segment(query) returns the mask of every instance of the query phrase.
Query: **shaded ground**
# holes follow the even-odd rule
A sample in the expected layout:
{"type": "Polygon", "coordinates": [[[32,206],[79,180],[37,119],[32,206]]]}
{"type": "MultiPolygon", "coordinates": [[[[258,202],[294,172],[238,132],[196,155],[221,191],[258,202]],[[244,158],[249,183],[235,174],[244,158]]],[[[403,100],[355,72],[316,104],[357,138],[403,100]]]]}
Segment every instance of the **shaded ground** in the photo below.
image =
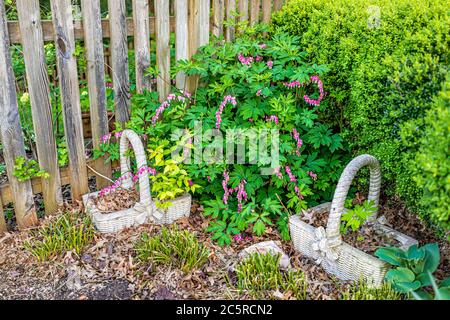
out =
{"type": "MultiPolygon", "coordinates": [[[[246,246],[269,239],[279,241],[283,249],[290,257],[293,266],[304,271],[308,280],[308,299],[337,299],[346,285],[330,277],[318,266],[308,259],[300,256],[288,242],[281,242],[276,231],[269,229],[267,234],[262,237],[255,237],[250,241],[235,242],[229,247],[220,247],[210,240],[210,235],[203,232],[209,221],[201,215],[202,208],[194,205],[191,218],[178,221],[179,227],[195,232],[200,240],[211,252],[208,261],[202,269],[184,275],[180,270],[161,266],[139,265],[133,258],[135,254],[132,247],[143,231],[153,234],[159,230],[159,226],[147,224],[112,235],[95,234],[94,243],[80,256],[69,252],[63,257],[56,257],[46,263],[39,263],[24,249],[23,243],[30,235],[26,232],[8,234],[0,239],[0,299],[248,299],[252,296],[240,292],[234,287],[235,275],[230,271],[237,260],[237,253],[246,246]]],[[[395,203],[383,206],[381,212],[396,229],[416,238],[422,243],[438,241],[441,250],[442,262],[436,275],[440,278],[450,275],[449,260],[450,256],[450,247],[448,242],[436,238],[415,216],[411,215],[399,205],[395,203]]],[[[290,299],[289,293],[281,296],[273,292],[277,298],[290,299]]]]}

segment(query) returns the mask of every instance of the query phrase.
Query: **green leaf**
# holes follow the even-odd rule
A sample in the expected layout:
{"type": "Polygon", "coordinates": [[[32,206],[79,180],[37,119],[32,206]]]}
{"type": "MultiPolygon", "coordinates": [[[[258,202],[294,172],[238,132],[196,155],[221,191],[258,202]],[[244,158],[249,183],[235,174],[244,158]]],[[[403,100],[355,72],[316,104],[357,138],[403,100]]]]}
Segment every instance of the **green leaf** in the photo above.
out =
{"type": "Polygon", "coordinates": [[[402,266],[402,258],[404,255],[404,251],[398,248],[392,247],[388,247],[390,248],[379,248],[374,254],[375,256],[384,261],[394,266],[402,266]]]}
{"type": "Polygon", "coordinates": [[[256,223],[255,223],[253,227],[253,231],[257,236],[261,236],[265,231],[266,228],[264,222],[260,219],[258,219],[256,223]]]}
{"type": "Polygon", "coordinates": [[[436,270],[438,266],[440,261],[440,257],[439,248],[437,243],[431,243],[433,244],[428,244],[423,246],[422,249],[426,250],[424,271],[427,272],[434,273],[436,270]]]}

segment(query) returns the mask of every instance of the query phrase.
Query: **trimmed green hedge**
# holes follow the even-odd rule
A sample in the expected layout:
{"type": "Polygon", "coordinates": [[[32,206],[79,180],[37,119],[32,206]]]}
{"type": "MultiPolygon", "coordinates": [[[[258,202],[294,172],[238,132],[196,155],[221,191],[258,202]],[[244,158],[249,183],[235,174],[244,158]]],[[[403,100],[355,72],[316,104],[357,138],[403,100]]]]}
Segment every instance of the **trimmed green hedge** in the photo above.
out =
{"type": "Polygon", "coordinates": [[[413,179],[423,190],[421,204],[424,210],[431,219],[449,229],[450,224],[450,162],[450,82],[450,76],[446,82],[442,91],[436,98],[432,109],[427,112],[427,116],[424,120],[424,132],[419,141],[419,151],[416,153],[414,161],[411,161],[411,169],[413,173],[413,179]]]}
{"type": "Polygon", "coordinates": [[[291,0],[274,18],[274,26],[299,36],[302,44],[315,63],[329,65],[330,71],[323,81],[331,98],[324,118],[339,127],[354,154],[369,153],[379,158],[382,164],[385,184],[389,193],[400,195],[413,210],[446,229],[450,228],[448,198],[449,180],[447,176],[449,164],[448,149],[448,124],[443,122],[448,115],[449,106],[442,97],[436,101],[435,96],[440,92],[448,71],[450,28],[450,13],[447,0],[374,0],[369,3],[365,0],[291,0]],[[432,134],[436,123],[433,117],[437,117],[442,125],[438,143],[444,151],[431,149],[432,134]],[[432,163],[441,166],[437,179],[432,163]]]}

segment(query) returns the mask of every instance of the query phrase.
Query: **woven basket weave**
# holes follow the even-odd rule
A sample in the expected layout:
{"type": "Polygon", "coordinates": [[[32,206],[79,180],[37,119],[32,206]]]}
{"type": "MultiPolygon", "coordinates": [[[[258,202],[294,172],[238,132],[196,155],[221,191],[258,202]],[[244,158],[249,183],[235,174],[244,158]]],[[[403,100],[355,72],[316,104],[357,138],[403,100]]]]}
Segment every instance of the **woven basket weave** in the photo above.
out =
{"type": "MultiPolygon", "coordinates": [[[[388,265],[381,260],[343,242],[340,232],[341,217],[345,210],[344,205],[350,186],[357,172],[364,166],[368,166],[370,170],[370,183],[368,199],[373,201],[378,209],[381,181],[381,174],[378,160],[371,155],[361,155],[350,162],[344,170],[338,183],[332,203],[327,203],[307,210],[314,214],[321,212],[329,212],[329,217],[326,228],[321,227],[316,228],[302,221],[298,215],[291,216],[289,221],[291,237],[295,248],[304,255],[315,260],[319,264],[329,273],[342,280],[355,280],[364,279],[374,286],[380,286],[388,269],[388,265]]],[[[377,219],[377,211],[367,220],[377,232],[388,234],[400,242],[403,249],[417,243],[416,240],[397,231],[384,224],[383,218],[377,219]]]]}
{"type": "MultiPolygon", "coordinates": [[[[191,203],[191,196],[188,194],[170,201],[172,204],[168,209],[164,210],[157,209],[155,204],[152,200],[150,189],[150,184],[147,169],[139,177],[139,187],[140,199],[138,203],[132,208],[110,213],[101,213],[99,209],[95,206],[93,199],[98,196],[99,192],[87,194],[83,196],[83,202],[87,212],[91,217],[94,224],[101,233],[116,232],[128,227],[142,224],[146,222],[152,222],[160,224],[165,224],[172,223],[176,220],[183,217],[189,216],[191,203]]],[[[120,161],[121,175],[126,177],[121,183],[121,187],[125,189],[129,189],[133,187],[130,165],[130,158],[125,155],[128,148],[128,142],[131,143],[136,159],[138,168],[147,167],[146,154],[142,143],[138,135],[133,130],[124,130],[120,140],[120,161]]]]}

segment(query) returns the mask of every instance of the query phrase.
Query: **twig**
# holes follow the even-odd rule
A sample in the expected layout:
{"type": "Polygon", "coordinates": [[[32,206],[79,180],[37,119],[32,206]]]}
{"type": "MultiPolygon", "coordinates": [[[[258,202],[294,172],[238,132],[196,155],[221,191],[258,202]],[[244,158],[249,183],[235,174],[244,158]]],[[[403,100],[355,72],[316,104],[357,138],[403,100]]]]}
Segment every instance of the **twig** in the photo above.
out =
{"type": "Polygon", "coordinates": [[[86,165],[87,167],[97,175],[113,183],[114,183],[114,181],[100,173],[91,167],[92,166],[86,165]]]}

